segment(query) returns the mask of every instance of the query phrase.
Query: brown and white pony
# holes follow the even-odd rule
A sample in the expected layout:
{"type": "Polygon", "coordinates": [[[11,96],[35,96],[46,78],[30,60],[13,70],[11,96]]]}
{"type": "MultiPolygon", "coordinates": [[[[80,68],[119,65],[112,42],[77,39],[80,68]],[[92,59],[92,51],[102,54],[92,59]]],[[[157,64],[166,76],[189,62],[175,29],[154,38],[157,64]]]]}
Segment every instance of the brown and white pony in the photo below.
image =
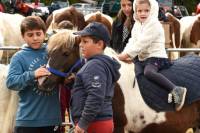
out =
{"type": "MultiPolygon", "coordinates": [[[[180,24],[179,19],[178,19],[170,13],[166,13],[166,16],[168,21],[166,22],[161,22],[164,28],[165,34],[166,49],[167,48],[179,48],[180,46],[180,24]]],[[[170,52],[169,54],[169,58],[173,60],[179,58],[179,52],[170,52]]]]}
{"type": "Polygon", "coordinates": [[[180,46],[180,29],[181,25],[180,24],[179,19],[178,19],[170,13],[166,13],[167,18],[170,25],[170,31],[171,37],[170,35],[171,43],[172,44],[170,44],[172,48],[179,48],[180,46]]]}
{"type": "Polygon", "coordinates": [[[180,22],[181,26],[181,46],[179,47],[184,48],[200,48],[200,14],[199,14],[195,16],[188,16],[181,18],[180,22]]]}
{"type": "MultiPolygon", "coordinates": [[[[117,55],[111,48],[105,48],[105,54],[112,57],[116,59],[120,62],[121,66],[120,70],[121,76],[116,84],[114,96],[113,101],[114,125],[114,133],[167,133],[185,133],[188,128],[198,126],[200,118],[199,112],[200,106],[200,102],[196,102],[190,105],[186,105],[180,112],[157,112],[150,108],[144,101],[141,95],[137,81],[135,77],[134,64],[127,64],[118,60],[117,55]]],[[[65,73],[73,68],[74,64],[80,59],[79,54],[78,38],[68,31],[63,31],[54,35],[50,38],[48,46],[49,56],[49,67],[65,73]]],[[[61,82],[65,79],[52,73],[49,77],[44,78],[40,85],[40,88],[52,88],[56,84],[61,82]]]]}
{"type": "Polygon", "coordinates": [[[67,21],[66,20],[71,23],[76,30],[80,30],[84,28],[86,25],[84,18],[84,15],[73,7],[72,6],[70,7],[63,8],[53,11],[53,13],[47,18],[46,22],[47,30],[48,28],[47,32],[51,32],[51,30],[58,29],[58,25],[63,21],[67,21]]]}
{"type": "Polygon", "coordinates": [[[113,19],[109,16],[98,11],[97,12],[91,13],[85,16],[84,17],[87,24],[91,23],[92,22],[98,22],[102,23],[107,27],[109,32],[110,32],[110,36],[111,35],[112,27],[113,19]]]}

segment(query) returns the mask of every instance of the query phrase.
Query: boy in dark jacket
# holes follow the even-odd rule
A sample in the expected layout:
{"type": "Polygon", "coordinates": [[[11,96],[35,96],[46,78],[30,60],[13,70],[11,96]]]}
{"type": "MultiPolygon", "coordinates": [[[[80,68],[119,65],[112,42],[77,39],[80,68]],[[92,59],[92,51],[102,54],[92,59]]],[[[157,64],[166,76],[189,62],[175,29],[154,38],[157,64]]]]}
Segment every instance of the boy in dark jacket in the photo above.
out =
{"type": "Polygon", "coordinates": [[[81,31],[73,33],[81,36],[80,50],[83,57],[87,59],[87,62],[77,74],[73,90],[72,89],[71,108],[72,118],[76,124],[75,133],[83,133],[86,131],[89,133],[112,133],[113,129],[113,122],[112,101],[114,90],[115,82],[119,79],[120,75],[119,72],[120,64],[113,59],[103,54],[105,48],[108,43],[109,45],[110,39],[109,32],[103,24],[95,22],[93,22],[81,31]]]}

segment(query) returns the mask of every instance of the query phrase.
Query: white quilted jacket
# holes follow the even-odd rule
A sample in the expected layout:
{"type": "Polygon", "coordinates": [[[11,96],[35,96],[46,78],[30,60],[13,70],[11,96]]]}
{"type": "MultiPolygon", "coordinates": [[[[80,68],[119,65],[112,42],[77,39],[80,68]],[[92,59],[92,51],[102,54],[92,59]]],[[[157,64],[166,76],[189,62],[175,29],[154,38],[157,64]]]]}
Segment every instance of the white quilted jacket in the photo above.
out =
{"type": "MultiPolygon", "coordinates": [[[[149,0],[151,4],[151,8],[149,17],[147,19],[144,23],[140,23],[137,18],[136,14],[134,14],[135,23],[131,33],[132,33],[131,36],[132,36],[129,40],[123,52],[123,53],[127,53],[129,56],[133,58],[137,56],[138,55],[140,61],[144,61],[146,59],[150,57],[157,57],[164,58],[168,58],[166,53],[165,46],[165,41],[164,30],[161,24],[158,19],[158,3],[154,0],[149,0]]],[[[133,8],[135,12],[135,5],[137,0],[135,0],[133,4],[133,8]]]]}

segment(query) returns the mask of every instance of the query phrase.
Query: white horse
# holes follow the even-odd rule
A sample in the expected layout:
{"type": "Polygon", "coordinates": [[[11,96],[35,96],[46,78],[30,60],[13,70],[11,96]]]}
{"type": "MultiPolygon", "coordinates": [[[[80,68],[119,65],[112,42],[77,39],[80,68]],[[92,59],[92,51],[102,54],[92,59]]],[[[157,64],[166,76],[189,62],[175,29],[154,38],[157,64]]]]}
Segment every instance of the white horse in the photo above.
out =
{"type": "MultiPolygon", "coordinates": [[[[24,18],[24,16],[17,14],[12,14],[4,13],[0,12],[0,47],[5,46],[21,46],[24,42],[23,38],[21,37],[20,26],[21,23],[24,18]]],[[[0,52],[0,60],[2,55],[3,54],[1,50],[0,52]]]]}
{"type": "Polygon", "coordinates": [[[0,129],[0,133],[12,133],[15,123],[15,116],[17,108],[18,100],[17,92],[9,90],[6,86],[6,79],[8,71],[8,67],[10,66],[6,65],[0,64],[0,97],[0,129]]]}

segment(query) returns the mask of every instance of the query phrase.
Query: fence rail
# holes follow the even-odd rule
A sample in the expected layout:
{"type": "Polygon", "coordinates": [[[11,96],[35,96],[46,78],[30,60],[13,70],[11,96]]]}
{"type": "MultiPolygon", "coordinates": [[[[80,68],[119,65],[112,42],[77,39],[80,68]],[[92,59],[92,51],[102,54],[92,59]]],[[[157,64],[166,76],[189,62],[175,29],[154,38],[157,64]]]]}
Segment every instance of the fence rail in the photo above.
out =
{"type": "MultiPolygon", "coordinates": [[[[7,64],[9,64],[11,56],[13,55],[9,53],[11,52],[9,51],[13,51],[12,53],[21,49],[21,47],[13,46],[7,46],[3,47],[0,47],[0,52],[3,51],[4,51],[4,58],[1,58],[1,52],[0,55],[0,63],[7,64]]],[[[174,52],[180,52],[178,53],[183,52],[200,52],[200,48],[166,48],[167,53],[174,52]]]]}
{"type": "Polygon", "coordinates": [[[17,47],[15,47],[11,46],[13,47],[9,46],[4,46],[6,47],[0,47],[0,50],[20,50],[22,48],[20,47],[15,46],[17,47]]]}
{"type": "Polygon", "coordinates": [[[21,47],[13,46],[3,46],[5,47],[0,47],[0,64],[9,64],[10,62],[10,60],[13,54],[19,50],[21,49],[21,47]]]}
{"type": "MultiPolygon", "coordinates": [[[[169,52],[200,52],[200,48],[166,48],[166,51],[169,52]]],[[[15,46],[17,47],[15,47],[11,46],[13,47],[9,46],[4,46],[6,47],[0,47],[0,50],[19,50],[22,48],[20,47],[15,46]]]]}
{"type": "Polygon", "coordinates": [[[167,48],[166,51],[169,52],[200,52],[200,48],[167,48]]]}

